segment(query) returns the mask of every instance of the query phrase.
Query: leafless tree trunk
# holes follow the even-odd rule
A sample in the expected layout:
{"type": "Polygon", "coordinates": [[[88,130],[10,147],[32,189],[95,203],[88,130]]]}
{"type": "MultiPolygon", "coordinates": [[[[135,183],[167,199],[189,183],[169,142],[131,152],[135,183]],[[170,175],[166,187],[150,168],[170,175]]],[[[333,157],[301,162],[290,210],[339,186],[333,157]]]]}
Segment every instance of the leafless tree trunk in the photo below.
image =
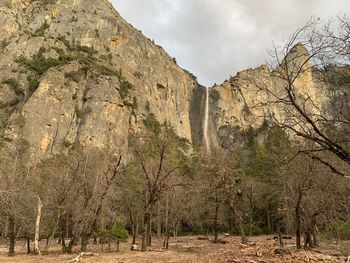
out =
{"type": "Polygon", "coordinates": [[[215,207],[214,224],[214,242],[217,243],[218,239],[218,221],[219,211],[221,203],[221,200],[219,200],[218,193],[216,189],[215,194],[215,207]]]}
{"type": "Polygon", "coordinates": [[[159,239],[161,235],[161,208],[160,203],[158,200],[157,207],[157,239],[159,239]]]}
{"type": "Polygon", "coordinates": [[[42,213],[42,209],[43,205],[39,196],[37,196],[38,199],[37,214],[35,228],[34,246],[33,254],[41,254],[39,246],[40,232],[40,224],[42,213]]]}
{"type": "Polygon", "coordinates": [[[303,193],[301,188],[299,187],[298,191],[298,195],[296,204],[295,209],[295,215],[296,233],[296,243],[297,249],[301,249],[302,248],[301,245],[301,204],[303,193]]]}
{"type": "Polygon", "coordinates": [[[142,242],[141,251],[145,252],[146,251],[147,251],[148,238],[150,222],[151,212],[146,208],[147,209],[144,213],[142,235],[142,242]]]}
{"type": "Polygon", "coordinates": [[[10,241],[8,256],[14,256],[15,254],[15,244],[16,240],[15,225],[15,220],[14,216],[10,215],[9,218],[9,243],[10,241]]]}
{"type": "Polygon", "coordinates": [[[167,251],[169,244],[169,197],[167,193],[166,199],[166,203],[165,220],[165,237],[164,239],[163,246],[167,251]]]}

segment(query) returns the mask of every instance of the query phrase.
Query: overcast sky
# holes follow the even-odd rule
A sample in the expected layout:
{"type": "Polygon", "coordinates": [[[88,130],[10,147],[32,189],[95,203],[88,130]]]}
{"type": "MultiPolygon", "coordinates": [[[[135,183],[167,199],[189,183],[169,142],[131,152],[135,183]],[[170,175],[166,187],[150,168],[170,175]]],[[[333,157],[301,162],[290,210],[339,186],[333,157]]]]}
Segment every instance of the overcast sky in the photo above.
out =
{"type": "Polygon", "coordinates": [[[204,0],[111,0],[118,12],[135,27],[141,30],[148,37],[155,40],[159,44],[172,56],[176,58],[179,65],[195,74],[201,84],[210,86],[214,83],[221,83],[230,76],[246,68],[259,66],[269,59],[267,52],[273,45],[273,41],[277,42],[287,38],[291,33],[304,24],[313,16],[325,20],[338,15],[350,14],[350,0],[204,0]]]}

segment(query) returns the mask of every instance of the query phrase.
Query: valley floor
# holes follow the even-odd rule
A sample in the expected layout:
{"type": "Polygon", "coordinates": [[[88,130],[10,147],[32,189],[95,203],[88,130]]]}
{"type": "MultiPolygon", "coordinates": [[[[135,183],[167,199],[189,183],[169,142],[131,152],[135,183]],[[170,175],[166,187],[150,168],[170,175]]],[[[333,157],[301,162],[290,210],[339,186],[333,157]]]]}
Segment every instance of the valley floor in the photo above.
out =
{"type": "MultiPolygon", "coordinates": [[[[225,244],[214,244],[207,240],[199,240],[197,235],[190,237],[179,237],[170,239],[170,247],[168,251],[161,250],[162,240],[153,239],[153,244],[152,251],[144,253],[137,251],[130,251],[131,243],[125,243],[121,244],[121,252],[113,252],[111,253],[101,252],[101,245],[91,245],[88,247],[89,251],[94,252],[94,256],[85,256],[79,262],[86,263],[159,263],[163,262],[180,263],[266,263],[270,262],[274,263],[291,262],[295,263],[308,262],[327,262],[331,263],[342,262],[347,262],[348,258],[341,255],[339,249],[341,247],[350,249],[350,243],[344,243],[340,246],[331,242],[323,242],[320,248],[312,251],[297,251],[294,245],[294,240],[286,240],[286,250],[290,252],[283,255],[276,254],[277,245],[271,236],[261,236],[252,238],[249,246],[240,245],[240,237],[221,238],[229,243],[225,244]]],[[[5,263],[23,262],[28,263],[44,263],[67,262],[77,256],[75,255],[59,255],[60,247],[56,244],[51,246],[48,255],[33,256],[24,254],[26,247],[24,242],[17,242],[16,251],[16,256],[12,258],[6,257],[7,248],[5,244],[0,245],[0,262],[5,263]]],[[[105,244],[104,249],[108,249],[105,244]]],[[[350,253],[349,250],[344,253],[350,253]]],[[[113,245],[111,249],[115,249],[113,245]]]]}

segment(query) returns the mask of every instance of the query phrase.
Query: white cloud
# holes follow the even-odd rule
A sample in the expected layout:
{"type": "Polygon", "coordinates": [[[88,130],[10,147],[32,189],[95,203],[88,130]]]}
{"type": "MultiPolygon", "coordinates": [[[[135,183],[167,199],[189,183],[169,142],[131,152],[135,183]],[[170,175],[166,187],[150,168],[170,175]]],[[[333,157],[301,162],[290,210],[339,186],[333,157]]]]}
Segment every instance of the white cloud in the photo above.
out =
{"type": "Polygon", "coordinates": [[[286,39],[291,33],[304,24],[313,16],[326,20],[333,16],[344,14],[350,14],[350,1],[346,0],[249,0],[242,1],[235,0],[111,0],[118,11],[126,20],[141,30],[146,36],[151,38],[161,45],[173,56],[177,58],[178,63],[198,76],[200,82],[208,86],[215,82],[220,83],[231,75],[248,67],[254,67],[264,63],[268,59],[267,50],[272,47],[272,42],[286,39]]]}

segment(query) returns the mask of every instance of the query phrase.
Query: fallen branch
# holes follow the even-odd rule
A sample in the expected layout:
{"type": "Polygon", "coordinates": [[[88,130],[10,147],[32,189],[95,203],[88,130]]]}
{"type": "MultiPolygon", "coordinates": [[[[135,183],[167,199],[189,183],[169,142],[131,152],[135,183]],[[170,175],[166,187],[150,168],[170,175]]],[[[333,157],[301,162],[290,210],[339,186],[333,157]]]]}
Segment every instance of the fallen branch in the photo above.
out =
{"type": "Polygon", "coordinates": [[[80,253],[76,256],[76,257],[71,260],[68,261],[68,263],[72,262],[76,262],[76,263],[80,262],[80,261],[83,257],[84,256],[94,256],[98,255],[92,252],[82,252],[80,253]]]}

